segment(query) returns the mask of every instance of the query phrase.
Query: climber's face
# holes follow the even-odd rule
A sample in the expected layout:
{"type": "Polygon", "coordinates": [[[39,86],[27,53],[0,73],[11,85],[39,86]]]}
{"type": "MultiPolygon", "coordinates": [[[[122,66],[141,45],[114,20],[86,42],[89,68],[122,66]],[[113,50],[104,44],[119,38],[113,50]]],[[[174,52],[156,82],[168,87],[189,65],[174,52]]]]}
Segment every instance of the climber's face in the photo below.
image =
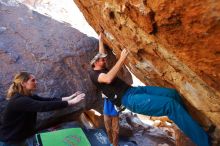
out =
{"type": "Polygon", "coordinates": [[[97,60],[95,64],[97,65],[95,66],[99,66],[101,68],[105,68],[106,66],[106,58],[101,58],[97,60]]]}

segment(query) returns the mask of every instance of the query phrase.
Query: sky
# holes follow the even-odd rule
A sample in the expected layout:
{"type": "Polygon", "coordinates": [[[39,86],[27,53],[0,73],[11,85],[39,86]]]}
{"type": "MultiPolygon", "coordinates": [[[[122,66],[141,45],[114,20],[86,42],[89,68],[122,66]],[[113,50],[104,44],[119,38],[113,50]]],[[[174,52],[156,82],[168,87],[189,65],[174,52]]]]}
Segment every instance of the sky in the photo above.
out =
{"type": "Polygon", "coordinates": [[[98,38],[96,33],[90,25],[88,24],[83,15],[78,8],[74,2],[74,0],[0,0],[0,2],[6,5],[13,6],[19,6],[19,3],[26,5],[26,6],[35,11],[58,21],[61,22],[69,23],[73,28],[75,28],[81,32],[88,35],[88,36],[92,36],[96,38],[98,38]]]}

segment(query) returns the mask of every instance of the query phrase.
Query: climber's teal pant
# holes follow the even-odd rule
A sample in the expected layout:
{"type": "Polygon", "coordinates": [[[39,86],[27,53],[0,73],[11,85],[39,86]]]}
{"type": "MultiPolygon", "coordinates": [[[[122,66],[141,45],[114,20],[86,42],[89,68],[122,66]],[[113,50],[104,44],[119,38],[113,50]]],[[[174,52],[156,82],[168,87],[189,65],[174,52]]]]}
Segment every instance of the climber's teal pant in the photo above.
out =
{"type": "Polygon", "coordinates": [[[122,98],[122,104],[127,108],[133,112],[146,115],[153,116],[167,116],[172,120],[173,120],[178,127],[196,144],[199,146],[209,146],[208,137],[204,130],[197,124],[187,112],[183,106],[180,96],[176,90],[168,88],[155,87],[149,86],[146,86],[142,87],[132,87],[128,89],[122,98]]]}

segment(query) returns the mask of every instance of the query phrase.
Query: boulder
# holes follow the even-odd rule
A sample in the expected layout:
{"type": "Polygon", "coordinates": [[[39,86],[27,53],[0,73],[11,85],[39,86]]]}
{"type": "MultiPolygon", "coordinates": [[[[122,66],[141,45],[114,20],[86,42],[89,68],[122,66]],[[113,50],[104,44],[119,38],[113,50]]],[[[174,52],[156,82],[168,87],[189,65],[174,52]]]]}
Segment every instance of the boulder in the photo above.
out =
{"type": "Polygon", "coordinates": [[[90,25],[94,28],[96,32],[103,32],[105,41],[113,50],[118,58],[122,49],[125,48],[130,52],[126,62],[127,67],[143,82],[147,85],[170,87],[176,88],[184,97],[184,101],[193,117],[207,130],[211,127],[215,127],[214,138],[220,140],[220,91],[220,50],[219,46],[220,30],[220,1],[211,1],[206,0],[202,1],[197,0],[193,1],[188,0],[182,1],[177,0],[173,1],[167,0],[160,1],[148,0],[107,0],[103,1],[79,0],[75,0],[75,2],[83,14],[90,25]]]}

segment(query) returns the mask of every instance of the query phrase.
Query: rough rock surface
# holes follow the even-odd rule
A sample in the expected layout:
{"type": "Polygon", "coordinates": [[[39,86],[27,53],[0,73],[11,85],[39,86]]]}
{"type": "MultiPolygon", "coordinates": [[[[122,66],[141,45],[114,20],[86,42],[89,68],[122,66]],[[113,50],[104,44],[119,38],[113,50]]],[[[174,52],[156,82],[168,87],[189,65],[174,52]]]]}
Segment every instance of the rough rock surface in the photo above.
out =
{"type": "MultiPolygon", "coordinates": [[[[15,73],[24,70],[31,72],[36,76],[38,84],[38,91],[39,95],[47,97],[59,97],[69,95],[78,90],[86,93],[86,98],[85,103],[56,112],[55,111],[57,117],[65,115],[69,115],[80,109],[100,108],[102,104],[101,96],[90,81],[88,73],[90,60],[97,52],[98,42],[96,38],[89,37],[70,26],[70,24],[59,22],[47,16],[41,14],[28,8],[28,7],[15,1],[0,1],[0,60],[1,58],[0,67],[0,112],[1,114],[7,102],[3,99],[15,73]]],[[[54,118],[54,112],[52,113],[39,114],[39,120],[43,120],[46,118],[54,118]]],[[[128,71],[125,71],[120,74],[128,79],[127,80],[131,83],[131,77],[128,73],[128,71]]],[[[113,54],[108,55],[112,65],[116,59],[113,54]]]]}
{"type": "MultiPolygon", "coordinates": [[[[177,129],[175,128],[175,124],[167,124],[167,120],[168,121],[167,117],[160,117],[158,118],[154,117],[150,117],[143,115],[137,115],[130,112],[125,111],[119,115],[120,119],[119,122],[120,128],[119,133],[119,145],[129,145],[133,146],[132,142],[138,145],[139,146],[175,146],[194,146],[194,144],[181,132],[177,129]],[[122,139],[126,139],[127,144],[121,144],[120,142],[122,139]]],[[[103,115],[99,114],[97,111],[93,110],[89,110],[89,111],[83,113],[80,117],[81,120],[88,129],[100,128],[104,127],[104,122],[103,124],[104,119],[103,115]]]]}
{"type": "MultiPolygon", "coordinates": [[[[94,55],[97,44],[97,40],[94,38],[90,38],[71,27],[67,24],[59,22],[38,13],[21,4],[17,4],[16,6],[7,6],[0,2],[0,19],[1,17],[0,26],[1,31],[0,34],[0,56],[1,60],[0,65],[1,70],[0,73],[0,80],[1,86],[0,91],[1,101],[5,95],[5,92],[11,83],[14,74],[21,70],[25,70],[31,72],[36,76],[38,84],[38,93],[43,96],[48,97],[58,97],[68,95],[78,90],[86,92],[86,97],[89,107],[97,98],[97,94],[94,90],[94,88],[88,77],[88,73],[87,72],[89,59],[94,55]]],[[[71,112],[78,110],[80,108],[85,107],[85,103],[67,110],[71,112]]]]}
{"type": "Polygon", "coordinates": [[[94,28],[96,32],[103,32],[105,41],[113,50],[118,57],[123,47],[130,51],[126,64],[129,69],[143,82],[148,85],[152,85],[170,87],[176,88],[183,96],[191,114],[207,129],[212,125],[216,126],[214,137],[219,140],[220,134],[220,83],[220,32],[220,1],[198,0],[194,1],[188,0],[183,1],[177,0],[174,1],[168,0],[157,1],[153,0],[109,0],[102,1],[74,0],[84,15],[89,24],[94,28]]]}

